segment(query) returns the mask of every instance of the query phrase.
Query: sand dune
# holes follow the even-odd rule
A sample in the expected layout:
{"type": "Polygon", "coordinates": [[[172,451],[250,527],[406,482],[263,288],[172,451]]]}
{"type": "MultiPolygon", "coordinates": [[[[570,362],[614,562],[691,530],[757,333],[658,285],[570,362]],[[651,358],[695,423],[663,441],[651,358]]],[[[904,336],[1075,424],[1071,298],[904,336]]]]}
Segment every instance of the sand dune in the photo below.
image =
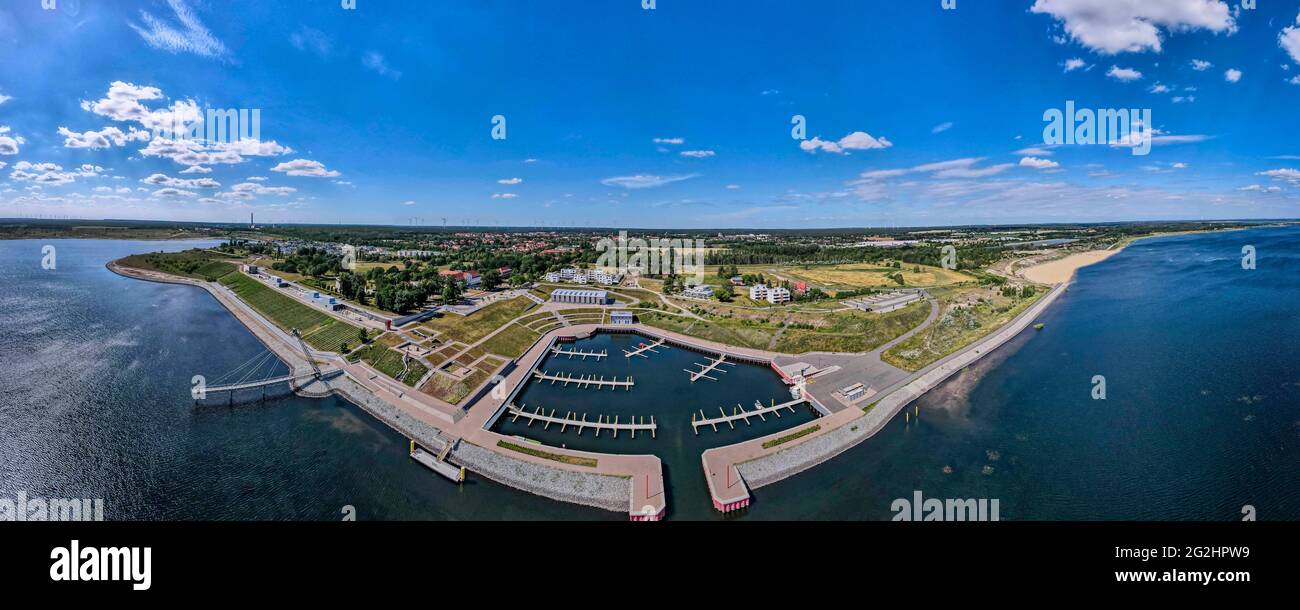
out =
{"type": "Polygon", "coordinates": [[[1101,261],[1117,253],[1119,250],[1096,250],[1071,255],[1052,261],[1026,268],[1019,273],[1030,281],[1046,284],[1055,284],[1069,281],[1078,269],[1101,261]]]}

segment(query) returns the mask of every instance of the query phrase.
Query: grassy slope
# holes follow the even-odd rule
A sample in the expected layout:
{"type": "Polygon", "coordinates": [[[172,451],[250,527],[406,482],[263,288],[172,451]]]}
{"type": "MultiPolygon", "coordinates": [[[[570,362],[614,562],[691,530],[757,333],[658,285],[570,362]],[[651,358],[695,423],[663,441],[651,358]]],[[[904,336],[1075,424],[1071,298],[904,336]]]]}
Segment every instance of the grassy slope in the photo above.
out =
{"type": "Polygon", "coordinates": [[[275,289],[237,271],[222,277],[220,281],[256,310],[285,331],[297,328],[307,342],[318,349],[333,351],[342,343],[357,344],[359,336],[359,328],[338,320],[280,293],[275,289]],[[325,329],[332,326],[342,326],[342,329],[325,329]]]}

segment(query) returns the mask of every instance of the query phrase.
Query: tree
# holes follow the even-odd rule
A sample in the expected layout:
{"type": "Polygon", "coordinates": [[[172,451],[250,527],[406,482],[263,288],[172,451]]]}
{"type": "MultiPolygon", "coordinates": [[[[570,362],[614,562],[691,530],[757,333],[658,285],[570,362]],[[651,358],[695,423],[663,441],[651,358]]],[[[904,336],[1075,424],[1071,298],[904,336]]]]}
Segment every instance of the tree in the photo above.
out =
{"type": "Polygon", "coordinates": [[[487,290],[492,290],[501,283],[501,276],[499,271],[495,269],[490,269],[482,273],[481,278],[482,287],[487,290]]]}

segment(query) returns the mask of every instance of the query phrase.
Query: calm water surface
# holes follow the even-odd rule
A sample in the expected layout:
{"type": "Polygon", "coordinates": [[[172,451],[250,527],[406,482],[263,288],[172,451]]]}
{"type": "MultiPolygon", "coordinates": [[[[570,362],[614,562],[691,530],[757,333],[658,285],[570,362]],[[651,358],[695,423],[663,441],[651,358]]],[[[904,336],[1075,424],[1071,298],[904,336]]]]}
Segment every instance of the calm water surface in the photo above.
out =
{"type": "MultiPolygon", "coordinates": [[[[891,501],[920,489],[929,498],[999,498],[1003,519],[1235,519],[1245,503],[1256,507],[1260,519],[1300,519],[1300,318],[1300,230],[1285,228],[1146,240],[1081,273],[1068,292],[1042,316],[1043,331],[1029,331],[918,401],[920,422],[893,421],[878,435],[817,468],[754,492],[755,504],[738,519],[889,519],[891,501]],[[1259,250],[1259,269],[1242,271],[1239,252],[1248,243],[1259,250]],[[1092,376],[1106,376],[1107,400],[1091,400],[1092,376]]],[[[0,414],[0,496],[103,497],[109,519],[337,519],[344,504],[355,506],[360,519],[626,519],[622,515],[545,500],[474,477],[463,488],[449,484],[407,458],[404,439],[344,400],[278,397],[261,404],[195,407],[187,396],[192,375],[218,376],[263,351],[259,342],[203,290],[122,279],[103,268],[104,262],[134,252],[191,248],[195,243],[55,240],[0,242],[0,414]],[[58,270],[40,270],[40,249],[46,242],[58,246],[58,270]]],[[[684,421],[664,420],[663,446],[681,449],[665,456],[674,519],[718,519],[702,496],[697,457],[674,465],[671,455],[688,456],[713,433],[690,434],[689,413],[699,403],[744,403],[781,397],[784,388],[768,372],[744,383],[694,387],[657,383],[684,421]]],[[[527,397],[561,409],[579,399],[590,413],[653,408],[631,403],[594,404],[596,392],[569,389],[561,395],[527,397]]],[[[631,366],[611,347],[610,367],[631,366]]],[[[649,369],[629,373],[651,388],[649,369]]],[[[703,362],[702,354],[672,356],[703,362]]],[[[572,443],[571,434],[545,442],[572,443]]]]}

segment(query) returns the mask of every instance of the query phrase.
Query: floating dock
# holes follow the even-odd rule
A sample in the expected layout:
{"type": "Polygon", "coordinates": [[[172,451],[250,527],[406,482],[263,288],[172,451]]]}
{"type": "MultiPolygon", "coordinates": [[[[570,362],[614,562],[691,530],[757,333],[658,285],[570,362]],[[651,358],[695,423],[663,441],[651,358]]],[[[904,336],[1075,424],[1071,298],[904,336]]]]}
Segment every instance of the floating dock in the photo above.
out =
{"type": "Polygon", "coordinates": [[[682,369],[690,375],[690,380],[692,383],[702,378],[708,379],[712,381],[717,381],[717,378],[710,376],[708,373],[716,371],[722,373],[728,372],[718,367],[724,364],[734,366],[734,363],[726,362],[726,355],[722,354],[712,361],[708,363],[696,363],[693,365],[702,368],[698,371],[692,371],[688,369],[682,369]]]}
{"type": "Polygon", "coordinates": [[[641,344],[636,350],[623,350],[626,358],[630,358],[634,356],[640,356],[644,358],[649,358],[645,354],[645,352],[652,352],[657,353],[657,348],[665,344],[665,339],[660,339],[650,344],[641,344]]]}
{"type": "Polygon", "coordinates": [[[754,410],[747,411],[738,403],[729,416],[723,408],[719,407],[720,417],[708,417],[702,409],[697,415],[693,413],[691,425],[698,436],[700,426],[711,426],[716,433],[720,424],[726,424],[734,430],[736,421],[743,421],[749,426],[749,417],[757,417],[766,422],[765,414],[775,414],[779,419],[781,415],[779,411],[787,408],[791,413],[795,413],[794,406],[808,401],[803,397],[780,404],[773,403],[765,407],[760,401],[755,401],[754,410]]]}
{"type": "Polygon", "coordinates": [[[576,356],[585,361],[589,356],[599,361],[607,356],[607,351],[603,350],[599,352],[592,351],[572,350],[566,350],[556,346],[551,348],[551,355],[564,355],[571,359],[576,356]]]}
{"type": "Polygon", "coordinates": [[[450,451],[451,443],[447,444],[442,454],[436,457],[415,444],[413,439],[410,443],[411,448],[410,457],[439,474],[455,482],[460,483],[464,481],[466,472],[464,467],[457,467],[445,461],[446,456],[450,451]]]}
{"type": "Polygon", "coordinates": [[[570,412],[558,418],[554,409],[547,413],[539,406],[534,412],[529,412],[520,407],[509,405],[508,410],[513,417],[512,422],[524,416],[528,421],[528,427],[537,422],[544,422],[543,430],[547,430],[551,424],[561,425],[560,433],[564,433],[570,427],[577,427],[579,437],[586,428],[594,429],[598,438],[602,430],[611,431],[616,439],[620,430],[630,432],[634,440],[638,431],[649,432],[654,439],[657,431],[657,423],[652,415],[647,424],[644,416],[632,416],[631,421],[626,423],[619,423],[620,416],[610,417],[598,414],[596,421],[587,420],[587,415],[570,412]]]}
{"type": "Polygon", "coordinates": [[[630,375],[625,381],[614,378],[607,380],[602,376],[598,377],[594,375],[578,376],[563,373],[551,374],[541,371],[533,371],[533,378],[542,381],[550,381],[553,385],[558,382],[563,383],[566,387],[571,383],[580,388],[592,388],[601,389],[608,387],[615,389],[622,388],[630,391],[635,382],[630,375]]]}

